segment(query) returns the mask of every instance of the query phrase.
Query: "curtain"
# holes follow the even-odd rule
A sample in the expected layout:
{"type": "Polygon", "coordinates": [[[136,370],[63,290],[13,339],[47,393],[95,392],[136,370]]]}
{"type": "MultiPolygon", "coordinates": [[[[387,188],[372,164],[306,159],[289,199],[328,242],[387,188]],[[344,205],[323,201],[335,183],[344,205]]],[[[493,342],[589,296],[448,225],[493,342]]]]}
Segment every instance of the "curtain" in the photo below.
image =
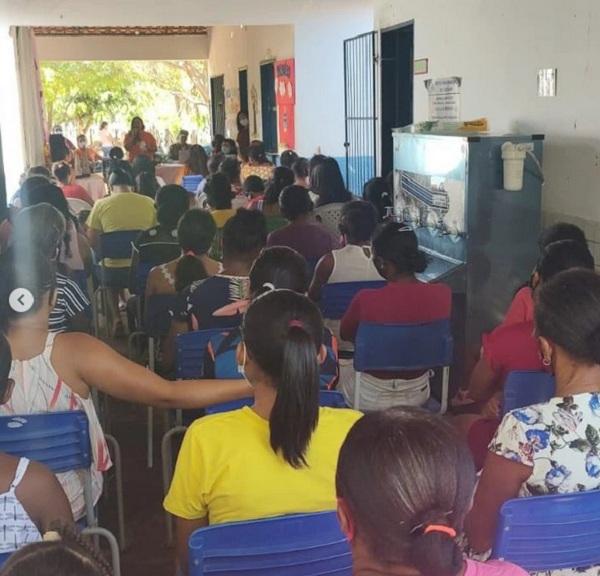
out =
{"type": "Polygon", "coordinates": [[[40,75],[37,58],[35,38],[32,27],[14,27],[11,31],[14,43],[21,121],[23,135],[24,157],[27,167],[45,164],[45,156],[44,152],[46,139],[43,106],[43,97],[41,86],[40,75]]]}

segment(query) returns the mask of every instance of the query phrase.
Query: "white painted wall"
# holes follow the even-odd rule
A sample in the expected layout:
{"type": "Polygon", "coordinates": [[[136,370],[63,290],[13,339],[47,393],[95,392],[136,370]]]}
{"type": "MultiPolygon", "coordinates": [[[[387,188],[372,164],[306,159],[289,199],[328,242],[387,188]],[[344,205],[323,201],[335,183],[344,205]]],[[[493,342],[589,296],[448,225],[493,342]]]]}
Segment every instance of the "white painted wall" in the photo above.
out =
{"type": "Polygon", "coordinates": [[[455,75],[462,76],[462,119],[487,116],[492,130],[498,133],[517,132],[546,133],[544,167],[546,182],[544,193],[544,208],[547,212],[581,218],[589,237],[600,235],[600,225],[590,226],[585,222],[600,222],[600,115],[597,95],[600,90],[600,3],[596,0],[509,0],[495,1],[473,0],[426,0],[376,0],[376,19],[379,27],[387,27],[415,19],[415,58],[429,58],[429,76],[415,76],[415,121],[427,119],[427,99],[423,79],[455,75]],[[537,97],[536,82],[537,69],[558,67],[558,95],[554,98],[537,97]]]}
{"type": "Polygon", "coordinates": [[[207,35],[188,35],[186,36],[113,36],[37,37],[37,44],[38,56],[40,61],[99,60],[116,61],[125,60],[202,60],[208,57],[209,40],[207,35]]]}
{"type": "Polygon", "coordinates": [[[209,73],[211,77],[224,75],[226,98],[226,135],[233,138],[237,136],[236,117],[240,109],[239,96],[239,70],[245,67],[248,71],[248,82],[251,138],[262,138],[260,68],[261,62],[294,57],[294,27],[290,25],[280,25],[276,26],[219,26],[210,30],[209,73]],[[256,127],[253,118],[251,93],[254,86],[257,95],[256,127]]]}

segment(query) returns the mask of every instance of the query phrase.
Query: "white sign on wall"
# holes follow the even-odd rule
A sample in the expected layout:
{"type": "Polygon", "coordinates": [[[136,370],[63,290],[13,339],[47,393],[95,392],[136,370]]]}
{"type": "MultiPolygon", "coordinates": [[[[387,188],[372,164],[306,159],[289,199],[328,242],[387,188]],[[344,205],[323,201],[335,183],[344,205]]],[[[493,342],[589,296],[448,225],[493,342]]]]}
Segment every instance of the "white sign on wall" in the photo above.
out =
{"type": "Polygon", "coordinates": [[[432,121],[460,121],[460,95],[462,78],[456,76],[444,78],[426,80],[425,85],[429,95],[429,119],[432,121]]]}

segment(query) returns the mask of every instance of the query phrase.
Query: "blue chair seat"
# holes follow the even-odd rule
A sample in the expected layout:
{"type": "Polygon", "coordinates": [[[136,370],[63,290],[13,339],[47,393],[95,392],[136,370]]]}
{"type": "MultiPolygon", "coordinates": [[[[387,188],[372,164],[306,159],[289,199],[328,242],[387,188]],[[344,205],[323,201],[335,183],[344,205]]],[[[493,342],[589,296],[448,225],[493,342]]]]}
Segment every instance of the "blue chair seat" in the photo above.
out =
{"type": "Polygon", "coordinates": [[[268,519],[211,526],[195,531],[189,539],[190,571],[191,576],[199,576],[212,574],[246,576],[350,576],[352,572],[352,561],[349,546],[339,527],[335,511],[311,514],[302,514],[268,519]]]}
{"type": "Polygon", "coordinates": [[[554,395],[555,389],[555,381],[552,375],[544,372],[532,371],[514,371],[509,373],[504,384],[504,389],[503,412],[505,414],[515,409],[548,401],[554,395]]]}

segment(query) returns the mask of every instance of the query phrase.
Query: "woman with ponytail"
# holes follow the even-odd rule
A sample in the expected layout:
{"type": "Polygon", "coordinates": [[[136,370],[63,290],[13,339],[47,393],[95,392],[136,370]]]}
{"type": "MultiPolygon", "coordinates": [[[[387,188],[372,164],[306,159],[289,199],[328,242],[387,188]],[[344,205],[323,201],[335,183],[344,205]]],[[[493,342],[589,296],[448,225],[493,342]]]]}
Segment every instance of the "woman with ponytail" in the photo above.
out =
{"type": "MultiPolygon", "coordinates": [[[[534,322],[543,364],[553,372],[556,382],[555,396],[546,402],[514,410],[505,415],[490,445],[471,511],[467,519],[466,530],[471,547],[477,554],[489,550],[494,540],[499,512],[505,501],[513,498],[597,490],[600,482],[600,278],[593,270],[571,269],[560,273],[541,285],[534,295],[534,322]]],[[[546,573],[555,576],[571,574],[597,575],[600,571],[599,565],[587,569],[559,570],[546,573]]]]}
{"type": "MultiPolygon", "coordinates": [[[[417,276],[425,271],[428,265],[426,254],[419,249],[417,236],[409,226],[394,221],[384,225],[374,236],[372,243],[373,261],[378,272],[388,283],[383,288],[361,290],[353,299],[340,324],[340,335],[343,340],[354,342],[360,322],[387,324],[419,324],[451,318],[451,289],[442,283],[429,284],[420,281],[417,276]]],[[[387,372],[363,373],[361,377],[360,398],[360,408],[366,410],[378,410],[398,405],[423,406],[430,398],[429,371],[394,373],[387,372]]],[[[351,405],[354,399],[355,373],[351,364],[342,364],[340,368],[340,381],[338,388],[344,395],[347,403],[351,405]]]]}
{"type": "Polygon", "coordinates": [[[177,517],[177,545],[180,568],[187,574],[187,541],[193,530],[205,525],[288,514],[333,509],[335,505],[334,482],[335,467],[339,450],[349,428],[361,416],[358,412],[340,409],[319,408],[319,364],[325,357],[322,320],[318,309],[304,296],[289,290],[273,290],[257,298],[249,307],[242,326],[242,342],[236,351],[239,369],[254,389],[254,406],[199,419],[188,429],[180,452],[174,477],[164,504],[166,509],[177,517]]]}
{"type": "Polygon", "coordinates": [[[476,478],[474,467],[467,447],[450,424],[440,417],[417,409],[399,407],[368,414],[358,421],[349,432],[340,452],[336,477],[339,523],[351,546],[354,576],[527,576],[526,572],[514,565],[497,561],[482,563],[465,560],[457,541],[470,506],[476,478]]]}

